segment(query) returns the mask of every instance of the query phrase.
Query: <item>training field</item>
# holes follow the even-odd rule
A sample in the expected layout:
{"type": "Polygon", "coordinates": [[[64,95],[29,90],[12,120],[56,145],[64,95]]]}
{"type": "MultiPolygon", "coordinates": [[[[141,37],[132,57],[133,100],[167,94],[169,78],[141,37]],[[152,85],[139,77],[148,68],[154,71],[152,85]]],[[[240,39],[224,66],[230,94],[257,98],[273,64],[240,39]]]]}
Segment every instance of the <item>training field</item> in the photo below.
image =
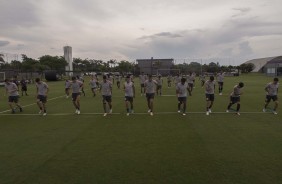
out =
{"type": "MultiPolygon", "coordinates": [[[[165,79],[162,97],[155,97],[155,116],[148,116],[145,97],[140,95],[139,79],[135,79],[137,95],[134,102],[135,106],[135,114],[126,117],[123,92],[114,85],[113,96],[113,114],[103,117],[102,101],[100,94],[93,98],[88,85],[88,78],[85,83],[86,97],[81,97],[81,115],[75,115],[71,99],[66,99],[64,95],[64,82],[49,82],[50,92],[48,98],[48,115],[44,117],[38,115],[38,109],[35,104],[35,85],[28,85],[29,96],[20,97],[20,103],[24,106],[24,112],[13,115],[8,110],[7,100],[4,96],[4,88],[0,87],[0,184],[46,184],[69,183],[84,184],[93,183],[102,184],[106,183],[151,184],[185,184],[189,183],[202,184],[218,183],[229,184],[241,183],[250,184],[269,183],[273,184],[282,183],[282,106],[278,111],[278,115],[262,112],[265,94],[264,89],[266,83],[271,82],[272,78],[256,74],[249,74],[238,77],[226,77],[222,96],[216,94],[213,112],[210,116],[205,116],[205,100],[204,91],[197,79],[195,88],[192,97],[188,98],[188,113],[185,117],[177,113],[177,101],[174,88],[167,88],[165,79]],[[229,95],[234,85],[241,81],[245,82],[244,93],[241,97],[241,116],[224,112],[229,102],[229,95]]],[[[274,107],[272,102],[269,107],[274,107]]]]}

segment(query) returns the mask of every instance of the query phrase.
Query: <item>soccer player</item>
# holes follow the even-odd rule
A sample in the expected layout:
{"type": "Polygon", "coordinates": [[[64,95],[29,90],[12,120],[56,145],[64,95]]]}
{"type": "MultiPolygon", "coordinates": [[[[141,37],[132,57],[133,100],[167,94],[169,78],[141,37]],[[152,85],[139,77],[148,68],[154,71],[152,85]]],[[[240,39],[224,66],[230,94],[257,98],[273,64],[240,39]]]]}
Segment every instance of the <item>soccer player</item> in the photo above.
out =
{"type": "Polygon", "coordinates": [[[217,78],[218,84],[219,95],[222,95],[224,80],[224,74],[221,70],[221,72],[217,74],[217,78]]]}
{"type": "Polygon", "coordinates": [[[167,76],[167,80],[168,88],[170,88],[171,87],[172,77],[170,74],[167,76]]]}
{"type": "Polygon", "coordinates": [[[135,98],[135,87],[133,82],[131,82],[130,77],[131,76],[127,76],[126,78],[126,82],[124,84],[125,98],[125,102],[127,114],[128,117],[129,115],[129,113],[133,113],[134,112],[133,107],[133,98],[135,98]],[[130,110],[129,107],[129,102],[130,104],[130,110]]]}
{"type": "Polygon", "coordinates": [[[93,97],[97,96],[96,95],[96,92],[95,92],[97,88],[97,81],[95,77],[96,76],[93,76],[89,83],[89,84],[91,88],[92,94],[93,92],[93,97]]]}
{"type": "Polygon", "coordinates": [[[119,75],[116,76],[117,86],[119,90],[120,88],[121,76],[119,75]]]}
{"type": "Polygon", "coordinates": [[[152,79],[152,75],[149,75],[149,79],[145,81],[144,85],[145,87],[145,91],[147,100],[148,110],[149,108],[148,113],[150,113],[151,116],[153,116],[153,103],[155,92],[155,88],[157,84],[157,82],[156,81],[152,79]]]}
{"type": "Polygon", "coordinates": [[[159,75],[156,81],[157,83],[157,95],[160,95],[161,97],[162,93],[162,88],[163,80],[161,76],[162,75],[159,75]]]}
{"type": "Polygon", "coordinates": [[[103,76],[103,80],[100,85],[101,85],[100,90],[101,93],[103,98],[102,103],[103,101],[104,115],[105,116],[107,116],[107,112],[106,103],[108,104],[109,108],[109,113],[112,113],[112,81],[111,83],[108,79],[107,81],[107,76],[103,76]]]}
{"type": "Polygon", "coordinates": [[[278,102],[278,96],[277,96],[279,84],[278,81],[279,81],[278,78],[274,78],[273,81],[273,82],[268,83],[265,88],[266,94],[265,107],[264,105],[263,112],[266,112],[266,108],[272,99],[275,104],[273,111],[273,114],[277,114],[278,102]]]}
{"type": "Polygon", "coordinates": [[[8,79],[5,79],[5,83],[6,95],[8,95],[8,103],[11,109],[11,113],[14,114],[15,112],[15,107],[14,109],[13,104],[14,102],[15,106],[19,108],[20,112],[22,112],[23,111],[22,106],[18,103],[19,99],[19,97],[18,88],[16,84],[12,82],[8,79]]]}
{"type": "Polygon", "coordinates": [[[20,82],[21,86],[21,90],[22,96],[23,96],[24,92],[26,96],[28,96],[27,91],[27,83],[25,79],[22,79],[20,82]]]}
{"type": "Polygon", "coordinates": [[[237,115],[240,115],[239,111],[240,109],[240,95],[242,94],[241,90],[244,86],[244,84],[245,83],[241,82],[239,84],[234,86],[232,93],[230,95],[230,102],[227,108],[226,112],[229,112],[232,105],[236,103],[237,103],[237,107],[236,112],[237,115]]]}
{"type": "Polygon", "coordinates": [[[67,80],[65,82],[65,90],[66,98],[69,98],[70,91],[71,81],[67,80]]]}
{"type": "Polygon", "coordinates": [[[141,75],[139,77],[141,88],[141,97],[144,93],[145,94],[144,84],[146,80],[146,75],[144,75],[144,72],[141,72],[141,75]]]}
{"type": "Polygon", "coordinates": [[[81,90],[83,86],[83,83],[81,81],[77,80],[77,78],[76,77],[72,77],[71,87],[72,91],[72,98],[73,104],[76,110],[75,113],[79,115],[80,113],[80,102],[81,90]]]}
{"type": "Polygon", "coordinates": [[[189,93],[191,97],[193,89],[194,83],[194,75],[193,77],[192,73],[191,71],[187,77],[187,81],[189,89],[189,93]]]}
{"type": "Polygon", "coordinates": [[[194,89],[196,84],[195,83],[195,79],[197,74],[194,72],[192,74],[193,87],[194,89]]]}
{"type": "Polygon", "coordinates": [[[214,95],[215,87],[214,76],[210,76],[210,79],[205,82],[205,91],[207,104],[206,105],[206,115],[208,115],[212,112],[211,109],[213,105],[214,101],[214,95]]]}
{"type": "Polygon", "coordinates": [[[201,82],[201,87],[203,87],[205,83],[205,74],[201,74],[199,77],[199,79],[201,82]]]}
{"type": "Polygon", "coordinates": [[[177,74],[174,78],[174,82],[176,87],[178,83],[181,82],[181,78],[179,74],[177,74]]]}
{"type": "Polygon", "coordinates": [[[35,81],[36,86],[37,102],[37,104],[39,108],[40,109],[39,114],[43,114],[41,115],[46,116],[47,114],[46,107],[47,97],[49,90],[49,89],[48,85],[44,82],[43,82],[38,78],[37,77],[35,81]]]}
{"type": "Polygon", "coordinates": [[[182,78],[180,83],[177,84],[176,89],[176,94],[178,98],[178,113],[182,112],[181,111],[180,109],[182,104],[183,104],[183,112],[182,110],[184,117],[186,114],[186,109],[187,95],[187,91],[189,91],[189,88],[185,78],[182,78]]]}

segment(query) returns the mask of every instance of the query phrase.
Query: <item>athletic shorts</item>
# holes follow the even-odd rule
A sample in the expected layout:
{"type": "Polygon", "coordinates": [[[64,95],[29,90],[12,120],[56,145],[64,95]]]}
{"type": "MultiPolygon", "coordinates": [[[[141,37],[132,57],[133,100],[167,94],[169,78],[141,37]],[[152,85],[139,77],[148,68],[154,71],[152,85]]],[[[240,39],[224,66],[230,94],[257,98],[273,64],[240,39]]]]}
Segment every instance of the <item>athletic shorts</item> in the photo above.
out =
{"type": "Polygon", "coordinates": [[[235,104],[236,103],[240,102],[240,97],[234,97],[230,96],[230,99],[231,103],[235,104]]]}
{"type": "Polygon", "coordinates": [[[65,92],[69,91],[70,88],[65,88],[65,92]]]}
{"type": "Polygon", "coordinates": [[[76,101],[78,96],[82,95],[80,94],[82,93],[72,93],[72,101],[76,101]]]}
{"type": "Polygon", "coordinates": [[[147,100],[154,99],[154,97],[155,93],[146,93],[146,96],[147,100]]]}
{"type": "Polygon", "coordinates": [[[47,96],[42,95],[38,95],[37,98],[37,99],[43,103],[46,103],[47,101],[47,96]]]}
{"type": "Polygon", "coordinates": [[[145,85],[143,84],[141,84],[141,87],[145,87],[145,85]]]}
{"type": "Polygon", "coordinates": [[[218,82],[219,87],[220,86],[223,86],[223,82],[218,82]]]}
{"type": "Polygon", "coordinates": [[[21,90],[23,91],[27,91],[27,86],[22,86],[21,90]]]}
{"type": "Polygon", "coordinates": [[[112,96],[107,96],[103,95],[102,98],[103,96],[103,103],[108,102],[108,103],[112,102],[112,96]]]}
{"type": "Polygon", "coordinates": [[[206,100],[209,101],[214,101],[214,94],[206,94],[206,100]]]}
{"type": "Polygon", "coordinates": [[[192,83],[188,83],[189,87],[193,88],[194,84],[192,83]]]}
{"type": "Polygon", "coordinates": [[[125,101],[133,102],[133,97],[131,96],[125,96],[125,101]]]}
{"type": "Polygon", "coordinates": [[[272,95],[274,96],[268,95],[266,95],[266,102],[270,102],[272,99],[274,102],[278,100],[278,99],[277,95],[272,95]]]}
{"type": "Polygon", "coordinates": [[[178,101],[181,102],[186,102],[187,101],[187,97],[178,97],[178,101]]]}
{"type": "Polygon", "coordinates": [[[162,85],[158,85],[157,87],[157,91],[158,90],[162,89],[162,85]]]}
{"type": "Polygon", "coordinates": [[[9,96],[8,98],[8,102],[13,102],[18,103],[19,96],[9,96]]]}

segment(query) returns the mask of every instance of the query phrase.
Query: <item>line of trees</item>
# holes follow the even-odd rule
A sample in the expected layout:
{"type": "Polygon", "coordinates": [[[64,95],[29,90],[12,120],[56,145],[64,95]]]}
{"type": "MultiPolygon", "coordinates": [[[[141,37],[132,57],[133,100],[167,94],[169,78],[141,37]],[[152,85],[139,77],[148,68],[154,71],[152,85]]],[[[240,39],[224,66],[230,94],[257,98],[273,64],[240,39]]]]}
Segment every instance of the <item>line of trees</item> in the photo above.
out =
{"type": "MultiPolygon", "coordinates": [[[[19,72],[42,72],[46,70],[55,70],[59,72],[64,72],[67,64],[66,60],[61,56],[53,56],[47,55],[41,56],[38,60],[28,57],[22,53],[22,61],[13,60],[11,63],[5,63],[3,59],[0,54],[1,69],[18,71],[19,72]]],[[[114,59],[106,61],[90,59],[73,58],[73,70],[76,72],[123,72],[139,73],[139,69],[137,64],[135,63],[124,60],[120,61],[114,60],[114,59]]],[[[196,62],[192,62],[188,64],[186,63],[173,65],[172,69],[179,69],[181,73],[197,72],[198,73],[204,72],[208,72],[212,73],[221,71],[228,72],[233,71],[236,69],[240,69],[242,73],[249,73],[254,69],[254,65],[250,63],[248,64],[242,64],[239,66],[221,66],[217,63],[212,62],[208,64],[201,65],[200,63],[196,62]]]]}

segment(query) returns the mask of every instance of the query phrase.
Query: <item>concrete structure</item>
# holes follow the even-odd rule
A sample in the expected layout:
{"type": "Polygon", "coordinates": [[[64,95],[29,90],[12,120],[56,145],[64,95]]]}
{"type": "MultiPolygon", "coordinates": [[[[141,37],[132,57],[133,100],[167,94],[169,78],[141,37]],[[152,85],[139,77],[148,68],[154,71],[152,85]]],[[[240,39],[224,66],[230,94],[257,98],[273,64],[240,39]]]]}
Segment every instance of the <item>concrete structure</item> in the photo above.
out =
{"type": "Polygon", "coordinates": [[[282,74],[282,56],[276,56],[278,57],[273,57],[263,58],[255,59],[245,62],[245,64],[251,63],[255,65],[255,69],[251,72],[260,72],[264,73],[269,76],[281,76],[282,74]]]}
{"type": "Polygon", "coordinates": [[[66,72],[66,75],[71,76],[72,76],[73,66],[72,50],[72,47],[68,46],[65,46],[64,49],[64,57],[68,64],[65,68],[66,72]]]}
{"type": "Polygon", "coordinates": [[[140,68],[140,73],[143,72],[146,74],[156,75],[157,74],[166,75],[170,73],[170,69],[173,67],[174,63],[174,59],[156,59],[150,58],[152,59],[138,59],[136,60],[138,64],[139,70],[140,68]]]}

